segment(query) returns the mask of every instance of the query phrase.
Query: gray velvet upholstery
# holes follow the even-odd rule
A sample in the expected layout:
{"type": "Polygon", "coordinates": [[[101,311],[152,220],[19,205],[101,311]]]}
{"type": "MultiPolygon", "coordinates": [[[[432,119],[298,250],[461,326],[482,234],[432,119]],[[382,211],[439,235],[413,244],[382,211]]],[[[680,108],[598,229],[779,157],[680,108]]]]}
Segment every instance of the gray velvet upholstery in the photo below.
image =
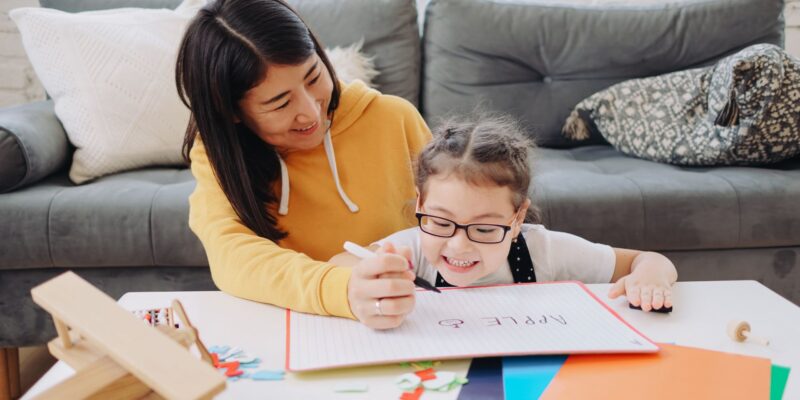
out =
{"type": "MultiPolygon", "coordinates": [[[[421,48],[415,0],[287,0],[294,7],[325,47],[346,46],[363,39],[364,43],[362,51],[369,56],[373,56],[376,69],[381,73],[372,82],[384,93],[400,96],[417,105],[419,99],[421,48]]],[[[41,0],[41,6],[72,12],[125,7],[158,8],[174,8],[182,2],[174,0],[41,0]]]]}
{"type": "Polygon", "coordinates": [[[63,128],[55,115],[52,102],[48,101],[41,101],[18,106],[0,109],[0,193],[14,190],[36,182],[62,167],[68,159],[68,143],[63,128]]]}
{"type": "Polygon", "coordinates": [[[568,1],[523,1],[431,0],[426,12],[423,38],[425,58],[422,102],[426,118],[472,111],[476,106],[511,113],[521,119],[541,146],[560,147],[573,145],[558,133],[568,114],[579,101],[599,90],[626,79],[655,75],[709,63],[749,45],[762,42],[783,44],[782,0],[675,0],[621,5],[581,4],[568,1]]]}
{"type": "Polygon", "coordinates": [[[380,73],[373,81],[381,92],[402,97],[417,105],[419,101],[421,47],[415,0],[349,0],[345,1],[317,0],[290,0],[289,3],[293,5],[326,47],[349,45],[364,38],[363,52],[374,57],[375,66],[380,73]]]}
{"type": "Polygon", "coordinates": [[[0,242],[0,269],[52,267],[121,266],[194,266],[208,264],[202,246],[188,227],[188,197],[196,185],[189,169],[158,168],[125,172],[101,178],[89,184],[76,186],[69,181],[65,171],[47,179],[38,185],[0,196],[0,220],[7,221],[0,226],[0,237],[9,238],[0,242]]]}
{"type": "Polygon", "coordinates": [[[78,12],[110,9],[131,7],[144,8],[164,8],[173,9],[181,3],[181,0],[40,0],[41,7],[57,9],[68,12],[78,12]]]}
{"type": "Polygon", "coordinates": [[[677,267],[680,281],[742,280],[756,280],[795,304],[800,305],[800,247],[795,247],[759,248],[716,250],[711,249],[699,251],[669,251],[663,252],[677,267]]]}
{"type": "Polygon", "coordinates": [[[738,167],[694,168],[674,166],[628,157],[605,145],[565,149],[539,149],[534,174],[533,199],[543,208],[543,222],[551,228],[574,233],[592,240],[621,247],[657,250],[679,250],[800,246],[800,214],[796,205],[800,196],[800,158],[766,168],[738,167]]]}

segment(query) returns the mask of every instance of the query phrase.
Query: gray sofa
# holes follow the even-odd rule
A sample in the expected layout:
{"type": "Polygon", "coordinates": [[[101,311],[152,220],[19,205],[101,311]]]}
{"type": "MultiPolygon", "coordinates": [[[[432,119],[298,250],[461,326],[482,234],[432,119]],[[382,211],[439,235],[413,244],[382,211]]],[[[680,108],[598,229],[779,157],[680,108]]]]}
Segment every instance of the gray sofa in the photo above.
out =
{"type": "MultiPolygon", "coordinates": [[[[365,37],[364,51],[376,56],[381,91],[402,96],[420,107],[430,124],[440,115],[472,111],[476,105],[517,115],[539,143],[533,194],[547,226],[615,246],[662,251],[676,263],[682,280],[756,279],[796,303],[800,303],[800,214],[796,205],[800,195],[800,159],[764,168],[682,168],[622,156],[598,137],[578,147],[559,136],[560,127],[573,106],[585,97],[618,81],[705,65],[749,45],[763,42],[783,44],[782,0],[682,0],[677,4],[600,5],[556,1],[500,2],[481,0],[432,0],[425,10],[424,28],[420,30],[414,0],[294,0],[294,4],[327,46],[346,45],[365,37]]],[[[41,344],[55,335],[51,321],[30,301],[29,288],[65,270],[72,269],[114,297],[129,291],[214,289],[202,247],[187,225],[188,199],[195,182],[186,168],[152,168],[115,174],[81,186],[71,184],[66,173],[70,150],[50,100],[0,110],[0,154],[19,154],[0,158],[0,183],[13,188],[0,195],[0,337],[0,348],[41,344]]],[[[125,6],[174,7],[180,0],[42,0],[42,5],[72,11],[125,6]]]]}

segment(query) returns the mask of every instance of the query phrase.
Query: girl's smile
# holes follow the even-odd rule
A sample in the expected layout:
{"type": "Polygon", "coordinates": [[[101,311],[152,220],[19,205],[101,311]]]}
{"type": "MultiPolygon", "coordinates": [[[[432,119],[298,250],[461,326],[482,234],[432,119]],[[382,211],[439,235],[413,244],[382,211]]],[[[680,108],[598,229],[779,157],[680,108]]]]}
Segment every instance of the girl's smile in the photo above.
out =
{"type": "Polygon", "coordinates": [[[473,268],[477,266],[480,260],[468,260],[445,256],[443,254],[442,258],[444,261],[446,266],[452,271],[456,273],[466,273],[470,272],[473,268]]]}

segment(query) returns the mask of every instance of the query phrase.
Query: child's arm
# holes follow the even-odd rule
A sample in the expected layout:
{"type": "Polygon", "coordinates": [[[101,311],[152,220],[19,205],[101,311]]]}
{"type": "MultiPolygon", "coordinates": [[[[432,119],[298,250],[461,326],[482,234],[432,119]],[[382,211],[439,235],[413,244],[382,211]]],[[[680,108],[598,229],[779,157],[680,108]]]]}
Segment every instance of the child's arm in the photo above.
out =
{"type": "Polygon", "coordinates": [[[632,305],[641,307],[644,312],[665,307],[672,307],[671,286],[677,279],[677,271],[671,261],[661,254],[653,252],[644,252],[626,249],[614,248],[616,259],[615,269],[612,279],[613,285],[608,295],[612,299],[624,294],[632,305]]]}

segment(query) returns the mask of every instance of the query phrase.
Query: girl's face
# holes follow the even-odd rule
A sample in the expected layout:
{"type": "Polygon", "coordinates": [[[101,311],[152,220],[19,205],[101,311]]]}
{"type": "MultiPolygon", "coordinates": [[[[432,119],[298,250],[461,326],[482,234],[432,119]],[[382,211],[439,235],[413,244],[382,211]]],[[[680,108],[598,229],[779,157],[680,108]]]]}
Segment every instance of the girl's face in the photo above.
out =
{"type": "MultiPolygon", "coordinates": [[[[517,210],[512,203],[512,193],[509,188],[492,185],[478,186],[469,183],[449,173],[448,176],[432,176],[428,178],[423,203],[418,203],[417,212],[447,219],[461,225],[474,224],[486,224],[512,226],[511,230],[507,232],[501,242],[492,244],[478,243],[469,239],[464,229],[456,229],[455,235],[448,238],[436,236],[422,232],[420,237],[423,254],[448,283],[457,286],[467,286],[497,270],[506,261],[512,240],[519,232],[529,201],[517,210]]],[[[480,235],[491,235],[491,229],[472,230],[473,239],[481,239],[480,235]]],[[[430,229],[440,229],[445,221],[429,218],[430,229]]]]}
{"type": "Polygon", "coordinates": [[[333,80],[319,56],[315,54],[299,65],[270,65],[265,79],[247,92],[239,102],[241,114],[235,122],[243,123],[263,140],[282,152],[312,149],[322,143],[328,118],[327,112],[333,89],[333,80]]]}

